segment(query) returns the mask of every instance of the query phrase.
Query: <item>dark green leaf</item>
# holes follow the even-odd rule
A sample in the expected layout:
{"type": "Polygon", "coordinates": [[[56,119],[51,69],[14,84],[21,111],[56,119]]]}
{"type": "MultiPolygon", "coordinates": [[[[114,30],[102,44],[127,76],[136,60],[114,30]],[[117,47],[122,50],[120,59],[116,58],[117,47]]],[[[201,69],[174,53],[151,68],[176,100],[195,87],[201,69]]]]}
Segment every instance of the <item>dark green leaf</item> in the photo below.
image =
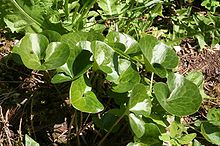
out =
{"type": "Polygon", "coordinates": [[[88,86],[85,81],[83,76],[81,76],[81,77],[72,82],[70,89],[70,101],[74,108],[75,108],[83,112],[92,113],[96,113],[101,112],[104,108],[102,104],[100,103],[96,97],[96,95],[91,91],[91,87],[88,86]]]}
{"type": "Polygon", "coordinates": [[[59,42],[61,38],[61,36],[58,32],[50,30],[44,30],[42,33],[43,35],[47,37],[50,42],[59,42]]]}
{"type": "Polygon", "coordinates": [[[214,125],[207,122],[205,124],[204,122],[201,126],[201,132],[204,137],[205,137],[205,139],[214,144],[219,145],[220,145],[220,129],[219,127],[214,125]]]}
{"type": "Polygon", "coordinates": [[[158,126],[153,123],[146,123],[145,126],[145,131],[144,135],[140,138],[140,142],[141,142],[148,145],[153,146],[162,145],[162,141],[159,138],[159,137],[161,134],[159,129],[158,126]]]}

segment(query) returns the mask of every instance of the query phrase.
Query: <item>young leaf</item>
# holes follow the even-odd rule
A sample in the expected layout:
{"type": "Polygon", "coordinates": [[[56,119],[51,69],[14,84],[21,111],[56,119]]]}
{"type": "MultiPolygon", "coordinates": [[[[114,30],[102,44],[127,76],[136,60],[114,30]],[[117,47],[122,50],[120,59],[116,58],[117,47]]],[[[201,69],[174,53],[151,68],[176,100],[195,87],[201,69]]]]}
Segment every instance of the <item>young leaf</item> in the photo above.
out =
{"type": "Polygon", "coordinates": [[[92,113],[96,113],[101,112],[104,108],[102,104],[100,103],[96,97],[96,95],[91,91],[91,87],[88,86],[85,81],[83,76],[81,76],[81,77],[72,82],[70,89],[70,101],[74,108],[75,108],[83,112],[92,113]]]}
{"type": "Polygon", "coordinates": [[[193,71],[189,73],[188,74],[186,77],[187,80],[191,81],[198,86],[198,87],[202,85],[203,81],[203,75],[201,71],[193,71]]]}
{"type": "Polygon", "coordinates": [[[181,145],[185,145],[188,144],[193,141],[193,140],[196,136],[196,133],[190,133],[192,134],[187,134],[183,136],[182,137],[177,139],[177,140],[181,145]]]}
{"type": "Polygon", "coordinates": [[[129,112],[130,111],[136,114],[137,115],[142,115],[146,117],[148,117],[150,115],[151,111],[151,107],[152,107],[151,103],[151,99],[150,98],[147,94],[147,88],[142,84],[136,84],[132,90],[130,97],[129,104],[128,103],[129,108],[129,112]]]}
{"type": "Polygon", "coordinates": [[[145,132],[145,124],[143,120],[141,120],[143,119],[139,117],[134,115],[135,114],[131,113],[129,115],[129,121],[131,128],[135,135],[139,138],[143,136],[145,132]]]}
{"type": "Polygon", "coordinates": [[[200,95],[198,87],[193,83],[182,76],[178,74],[172,74],[172,73],[168,76],[168,80],[167,85],[164,83],[156,83],[154,86],[154,92],[158,101],[165,110],[170,113],[177,116],[182,116],[189,115],[195,113],[199,109],[202,99],[201,95],[200,95]]]}

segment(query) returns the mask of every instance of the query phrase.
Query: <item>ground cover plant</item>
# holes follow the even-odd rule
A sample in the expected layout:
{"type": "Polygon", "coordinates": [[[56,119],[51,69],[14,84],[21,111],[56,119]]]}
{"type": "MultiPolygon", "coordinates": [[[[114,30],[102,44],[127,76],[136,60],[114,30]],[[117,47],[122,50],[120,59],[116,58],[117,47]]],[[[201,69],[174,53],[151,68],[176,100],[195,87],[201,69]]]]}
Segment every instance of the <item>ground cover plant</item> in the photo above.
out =
{"type": "MultiPolygon", "coordinates": [[[[188,145],[220,145],[220,116],[218,98],[207,93],[204,72],[202,68],[193,68],[183,72],[181,70],[185,65],[179,53],[182,45],[195,46],[194,50],[202,52],[208,47],[217,48],[219,41],[220,18],[218,11],[220,5],[218,1],[162,0],[119,0],[42,0],[2,0],[0,15],[0,21],[2,40],[7,38],[12,40],[9,50],[4,43],[1,51],[0,88],[0,130],[0,145],[125,145],[129,146],[188,145]]],[[[218,64],[219,60],[212,57],[214,64],[218,64]]],[[[215,69],[215,75],[219,71],[215,69]]]]}

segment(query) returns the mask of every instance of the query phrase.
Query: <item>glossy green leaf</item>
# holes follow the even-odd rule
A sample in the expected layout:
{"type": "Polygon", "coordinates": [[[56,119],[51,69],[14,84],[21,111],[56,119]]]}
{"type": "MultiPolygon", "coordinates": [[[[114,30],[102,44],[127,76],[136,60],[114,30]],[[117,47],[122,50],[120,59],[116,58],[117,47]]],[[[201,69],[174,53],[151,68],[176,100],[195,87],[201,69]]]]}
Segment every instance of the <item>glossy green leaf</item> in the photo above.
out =
{"type": "Polygon", "coordinates": [[[43,35],[47,37],[50,42],[59,42],[61,38],[61,36],[58,32],[50,30],[44,30],[42,33],[43,35]]]}
{"type": "Polygon", "coordinates": [[[31,138],[31,137],[26,134],[25,135],[25,145],[28,146],[40,146],[39,143],[38,143],[31,138]]]}
{"type": "MultiPolygon", "coordinates": [[[[87,41],[81,41],[76,44],[72,43],[71,39],[69,40],[61,40],[63,41],[67,43],[68,43],[69,46],[71,46],[70,50],[70,54],[65,64],[57,69],[57,73],[52,79],[52,83],[59,83],[76,79],[77,78],[83,74],[92,66],[92,62],[90,61],[91,53],[91,43],[87,41]],[[89,51],[87,51],[88,49],[89,51]]],[[[60,38],[63,39],[63,38],[64,37],[60,38]]],[[[65,36],[64,38],[66,38],[65,36]]]]}
{"type": "Polygon", "coordinates": [[[13,52],[19,54],[22,60],[22,61],[27,68],[38,70],[50,70],[55,69],[63,65],[66,61],[69,56],[69,48],[66,44],[59,42],[53,42],[49,44],[48,40],[44,35],[38,34],[26,34],[22,39],[18,46],[13,49],[13,52]]]}
{"type": "Polygon", "coordinates": [[[143,136],[145,132],[145,124],[143,120],[141,120],[143,119],[137,116],[132,113],[130,113],[129,116],[129,121],[131,128],[135,135],[139,138],[143,136]]]}
{"type": "Polygon", "coordinates": [[[107,75],[106,79],[110,81],[116,81],[118,78],[118,74],[115,70],[114,67],[114,63],[113,61],[115,57],[114,55],[114,51],[110,46],[103,42],[99,41],[96,41],[92,42],[92,47],[93,57],[95,62],[95,66],[99,69],[106,73],[107,75]]]}
{"type": "Polygon", "coordinates": [[[140,39],[139,44],[144,56],[146,60],[145,59],[146,68],[150,71],[157,73],[153,66],[155,65],[153,64],[158,64],[162,66],[163,68],[168,69],[172,69],[176,67],[177,67],[179,61],[178,57],[173,49],[169,47],[163,43],[159,41],[155,38],[151,36],[147,35],[140,39]]]}
{"type": "Polygon", "coordinates": [[[65,63],[69,56],[70,51],[68,45],[65,44],[60,42],[53,42],[49,44],[46,50],[45,58],[42,60],[44,61],[40,68],[38,69],[41,70],[50,70],[55,69],[61,66],[65,63]]]}
{"type": "Polygon", "coordinates": [[[91,87],[88,86],[82,75],[81,77],[73,81],[70,88],[70,101],[74,108],[83,112],[92,113],[96,113],[100,112],[104,109],[103,105],[99,102],[95,94],[91,91],[91,87]]]}
{"type": "Polygon", "coordinates": [[[110,32],[106,38],[108,43],[111,44],[119,43],[123,44],[125,48],[124,53],[129,54],[133,54],[137,53],[141,51],[139,47],[138,43],[135,39],[128,35],[123,33],[115,32],[110,32]]]}
{"type": "Polygon", "coordinates": [[[208,110],[207,119],[210,123],[216,126],[220,126],[220,109],[213,108],[208,110]]]}
{"type": "Polygon", "coordinates": [[[20,55],[23,62],[26,67],[32,69],[36,69],[36,70],[40,68],[41,64],[41,60],[43,59],[43,56],[42,56],[46,49],[49,43],[48,39],[43,35],[39,34],[26,34],[21,40],[19,46],[14,49],[13,48],[13,52],[18,54],[20,55]]]}
{"type": "Polygon", "coordinates": [[[140,82],[140,77],[138,71],[136,71],[135,67],[130,61],[123,59],[118,59],[117,66],[116,64],[114,69],[118,71],[119,76],[115,82],[113,82],[117,85],[113,85],[113,91],[115,92],[122,93],[126,92],[130,90],[134,87],[134,85],[140,82]]]}
{"type": "Polygon", "coordinates": [[[142,115],[146,117],[148,117],[150,115],[151,111],[151,107],[152,107],[151,103],[151,99],[150,98],[147,94],[147,87],[146,89],[145,85],[141,84],[136,84],[132,90],[130,97],[129,104],[128,103],[129,108],[129,112],[130,111],[136,114],[137,115],[142,115]]]}
{"type": "Polygon", "coordinates": [[[180,116],[189,115],[195,113],[199,109],[202,99],[201,95],[200,95],[198,87],[193,83],[182,76],[178,74],[171,74],[173,73],[169,74],[168,79],[167,85],[164,83],[159,82],[154,85],[154,92],[158,101],[163,108],[168,112],[174,115],[180,116]]]}
{"type": "Polygon", "coordinates": [[[201,126],[201,131],[202,135],[206,138],[205,139],[214,144],[219,145],[220,145],[220,130],[219,126],[216,126],[207,122],[205,124],[204,122],[201,126]]]}

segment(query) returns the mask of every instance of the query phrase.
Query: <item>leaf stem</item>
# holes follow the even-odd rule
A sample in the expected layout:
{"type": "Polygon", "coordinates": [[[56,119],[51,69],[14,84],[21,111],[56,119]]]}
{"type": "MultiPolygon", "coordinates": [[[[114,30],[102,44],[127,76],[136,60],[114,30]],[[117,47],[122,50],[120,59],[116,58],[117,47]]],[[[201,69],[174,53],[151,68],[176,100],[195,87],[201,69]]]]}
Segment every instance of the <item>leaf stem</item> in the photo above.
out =
{"type": "Polygon", "coordinates": [[[27,18],[35,23],[39,26],[41,26],[41,23],[36,20],[33,18],[21,8],[21,6],[14,0],[10,0],[13,5],[27,18]]]}
{"type": "Polygon", "coordinates": [[[122,119],[126,114],[127,113],[127,109],[117,120],[112,126],[108,132],[101,140],[98,144],[97,146],[101,146],[102,144],[109,135],[113,129],[122,119]]]}
{"type": "Polygon", "coordinates": [[[148,92],[149,95],[151,95],[153,86],[153,83],[154,73],[153,71],[151,75],[150,86],[150,90],[148,92]]]}

